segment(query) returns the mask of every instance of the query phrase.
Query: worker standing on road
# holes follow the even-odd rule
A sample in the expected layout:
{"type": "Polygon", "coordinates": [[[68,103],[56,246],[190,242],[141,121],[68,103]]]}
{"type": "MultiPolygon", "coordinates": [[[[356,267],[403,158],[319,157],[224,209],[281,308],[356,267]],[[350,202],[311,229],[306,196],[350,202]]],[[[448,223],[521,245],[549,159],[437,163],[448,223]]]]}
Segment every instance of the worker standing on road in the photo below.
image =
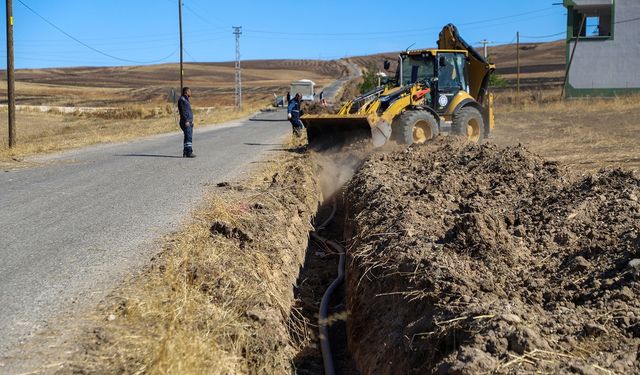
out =
{"type": "Polygon", "coordinates": [[[302,130],[304,129],[304,125],[300,119],[301,113],[300,105],[301,97],[301,93],[296,93],[294,98],[289,102],[288,109],[288,113],[287,117],[292,125],[293,134],[299,138],[302,134],[302,130]]]}
{"type": "Polygon", "coordinates": [[[180,120],[179,125],[184,134],[183,151],[183,157],[190,158],[195,158],[196,156],[193,152],[192,146],[193,126],[193,113],[190,102],[191,92],[190,87],[183,87],[182,94],[178,101],[178,108],[180,116],[180,120]]]}

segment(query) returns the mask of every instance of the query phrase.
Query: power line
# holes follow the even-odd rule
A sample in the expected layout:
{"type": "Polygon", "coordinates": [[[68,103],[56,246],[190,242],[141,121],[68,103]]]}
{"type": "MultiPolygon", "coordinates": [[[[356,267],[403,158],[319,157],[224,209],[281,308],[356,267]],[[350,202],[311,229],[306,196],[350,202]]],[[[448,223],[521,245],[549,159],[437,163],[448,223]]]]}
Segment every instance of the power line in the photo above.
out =
{"type": "MultiPolygon", "coordinates": [[[[390,35],[399,34],[414,33],[432,30],[439,30],[441,27],[428,27],[430,28],[410,29],[406,30],[390,31],[364,32],[331,33],[310,33],[306,32],[296,33],[266,30],[246,29],[245,31],[256,33],[282,35],[295,35],[318,36],[350,36],[383,35],[390,35]]],[[[521,13],[471,22],[457,24],[457,26],[466,26],[503,20],[532,14],[547,11],[551,9],[555,9],[555,7],[546,7],[548,8],[539,9],[521,13]]]]}
{"type": "MultiPolygon", "coordinates": [[[[214,18],[218,21],[221,21],[215,17],[211,17],[211,16],[207,18],[203,17],[190,7],[186,4],[183,4],[183,6],[204,22],[209,24],[219,29],[225,29],[229,26],[227,25],[225,26],[221,24],[219,24],[212,22],[210,18],[214,18]]],[[[172,0],[167,0],[168,2],[172,2],[172,0]]]]}
{"type": "Polygon", "coordinates": [[[183,4],[184,8],[186,9],[198,18],[204,22],[216,28],[221,29],[225,29],[225,27],[218,25],[217,25],[213,23],[208,19],[204,17],[199,14],[188,5],[184,3],[183,4]]]}
{"type": "Polygon", "coordinates": [[[175,54],[176,51],[174,51],[170,54],[160,59],[152,61],[140,61],[127,59],[115,56],[95,48],[87,44],[73,36],[64,30],[53,23],[30,7],[21,0],[16,0],[31,12],[48,24],[69,38],[89,49],[104,56],[117,60],[125,62],[143,64],[150,64],[159,62],[164,61],[168,59],[175,54]]]}
{"type": "MultiPolygon", "coordinates": [[[[350,36],[350,33],[347,33],[343,36],[327,34],[310,34],[299,33],[292,34],[286,33],[278,33],[281,35],[273,36],[269,34],[265,35],[259,35],[259,33],[248,31],[246,37],[252,39],[275,40],[309,41],[352,41],[375,40],[379,40],[380,36],[372,36],[372,34],[362,34],[354,36],[350,36]],[[299,37],[298,35],[303,35],[303,37],[299,37]],[[326,35],[329,37],[322,37],[326,35]]],[[[480,25],[473,23],[475,25],[465,28],[468,30],[481,28],[484,30],[497,27],[502,27],[509,24],[520,23],[522,20],[514,20],[516,21],[501,22],[496,24],[486,25],[480,25]]],[[[404,34],[394,34],[394,32],[382,33],[386,36],[393,38],[424,37],[424,31],[410,32],[406,34],[406,30],[404,34]]],[[[528,18],[528,20],[547,17],[554,14],[550,13],[528,18]]],[[[431,29],[440,29],[438,26],[431,29]]]]}
{"type": "Polygon", "coordinates": [[[185,48],[184,51],[192,60],[192,62],[196,62],[196,63],[198,62],[185,48]]]}
{"type": "Polygon", "coordinates": [[[548,35],[538,36],[525,36],[521,35],[520,37],[522,38],[533,39],[542,39],[554,37],[567,34],[566,33],[566,31],[564,31],[557,33],[548,35]]]}
{"type": "Polygon", "coordinates": [[[640,20],[640,17],[635,18],[626,20],[624,20],[615,22],[615,24],[619,24],[624,23],[636,21],[640,20]]]}

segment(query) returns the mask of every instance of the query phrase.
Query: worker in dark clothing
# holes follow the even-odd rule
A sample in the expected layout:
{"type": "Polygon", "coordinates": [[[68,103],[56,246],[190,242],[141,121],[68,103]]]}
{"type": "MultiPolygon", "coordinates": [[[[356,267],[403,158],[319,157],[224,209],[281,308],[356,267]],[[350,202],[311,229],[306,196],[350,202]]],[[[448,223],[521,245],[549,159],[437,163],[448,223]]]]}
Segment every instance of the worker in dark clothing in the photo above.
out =
{"type": "Polygon", "coordinates": [[[302,135],[302,130],[304,129],[304,125],[300,119],[301,114],[302,115],[300,107],[301,97],[301,93],[296,93],[294,98],[289,102],[287,113],[288,113],[287,117],[291,124],[292,124],[293,134],[298,137],[302,135]]]}
{"type": "Polygon", "coordinates": [[[182,95],[178,101],[178,108],[180,116],[180,120],[179,125],[184,134],[183,151],[183,157],[188,158],[195,158],[196,156],[193,152],[192,146],[193,124],[193,113],[190,102],[191,92],[190,88],[184,87],[182,91],[182,95]]]}

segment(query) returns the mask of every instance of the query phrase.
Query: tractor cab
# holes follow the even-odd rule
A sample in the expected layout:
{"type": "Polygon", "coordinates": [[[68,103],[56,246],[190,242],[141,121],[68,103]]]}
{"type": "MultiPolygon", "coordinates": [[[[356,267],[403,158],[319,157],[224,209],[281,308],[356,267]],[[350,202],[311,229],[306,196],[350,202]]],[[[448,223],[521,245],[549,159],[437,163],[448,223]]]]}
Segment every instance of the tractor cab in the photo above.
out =
{"type": "Polygon", "coordinates": [[[408,51],[401,54],[395,79],[401,78],[398,82],[398,86],[410,85],[421,82],[430,88],[430,94],[425,97],[425,105],[432,108],[440,115],[446,114],[453,99],[460,91],[469,92],[468,74],[466,68],[468,51],[427,49],[408,51]]]}

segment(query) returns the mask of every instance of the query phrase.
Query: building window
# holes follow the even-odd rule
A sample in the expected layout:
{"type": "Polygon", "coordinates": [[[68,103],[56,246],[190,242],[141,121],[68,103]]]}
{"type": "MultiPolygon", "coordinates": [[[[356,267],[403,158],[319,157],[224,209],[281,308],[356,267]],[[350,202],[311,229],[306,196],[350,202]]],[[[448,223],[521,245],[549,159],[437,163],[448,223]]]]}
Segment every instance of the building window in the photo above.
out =
{"type": "Polygon", "coordinates": [[[579,35],[582,38],[610,38],[612,35],[612,26],[613,16],[612,5],[600,5],[598,6],[582,6],[573,8],[571,11],[573,22],[573,33],[572,37],[575,38],[579,35]],[[581,29],[583,17],[585,21],[581,29]]]}

